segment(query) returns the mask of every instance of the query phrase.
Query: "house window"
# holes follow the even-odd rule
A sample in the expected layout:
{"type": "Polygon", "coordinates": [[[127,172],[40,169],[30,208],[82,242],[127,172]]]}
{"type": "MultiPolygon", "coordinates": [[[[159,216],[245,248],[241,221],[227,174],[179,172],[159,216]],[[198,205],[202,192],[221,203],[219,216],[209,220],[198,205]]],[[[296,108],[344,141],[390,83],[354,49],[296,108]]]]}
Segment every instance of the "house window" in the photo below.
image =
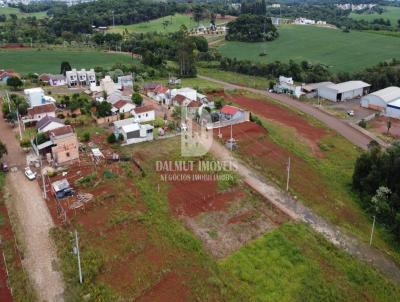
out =
{"type": "Polygon", "coordinates": [[[66,154],[67,157],[70,157],[70,153],[68,151],[66,154]]]}
{"type": "Polygon", "coordinates": [[[146,117],[148,117],[148,114],[146,112],[146,117]]]}

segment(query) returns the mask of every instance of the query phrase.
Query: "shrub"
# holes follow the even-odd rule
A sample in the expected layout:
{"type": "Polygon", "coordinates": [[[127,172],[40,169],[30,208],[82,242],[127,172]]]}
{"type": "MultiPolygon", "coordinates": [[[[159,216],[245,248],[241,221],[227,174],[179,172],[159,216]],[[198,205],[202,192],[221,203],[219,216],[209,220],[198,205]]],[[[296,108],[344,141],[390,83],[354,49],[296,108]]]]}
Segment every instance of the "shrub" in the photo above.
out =
{"type": "Polygon", "coordinates": [[[366,129],[367,125],[367,123],[363,118],[358,124],[359,126],[365,129],[366,129]]]}
{"type": "Polygon", "coordinates": [[[116,143],[117,140],[114,134],[112,132],[107,138],[107,142],[110,144],[112,144],[116,143]]]}
{"type": "Polygon", "coordinates": [[[82,141],[87,142],[90,140],[90,133],[88,132],[86,132],[83,134],[82,141]]]}

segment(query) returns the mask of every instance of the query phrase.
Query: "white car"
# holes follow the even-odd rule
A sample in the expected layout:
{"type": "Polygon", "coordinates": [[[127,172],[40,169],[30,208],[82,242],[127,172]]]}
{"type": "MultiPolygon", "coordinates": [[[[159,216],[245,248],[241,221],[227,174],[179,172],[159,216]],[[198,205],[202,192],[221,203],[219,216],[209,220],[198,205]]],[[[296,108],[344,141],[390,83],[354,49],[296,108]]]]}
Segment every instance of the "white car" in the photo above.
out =
{"type": "Polygon", "coordinates": [[[33,171],[28,167],[25,168],[25,172],[24,172],[26,177],[30,180],[34,180],[36,178],[36,174],[35,172],[31,172],[33,171]]]}
{"type": "Polygon", "coordinates": [[[185,123],[181,123],[181,129],[183,132],[187,132],[188,130],[188,128],[186,124],[185,123]]]}
{"type": "Polygon", "coordinates": [[[347,110],[347,114],[350,116],[354,116],[354,111],[353,110],[349,110],[348,112],[347,110]]]}

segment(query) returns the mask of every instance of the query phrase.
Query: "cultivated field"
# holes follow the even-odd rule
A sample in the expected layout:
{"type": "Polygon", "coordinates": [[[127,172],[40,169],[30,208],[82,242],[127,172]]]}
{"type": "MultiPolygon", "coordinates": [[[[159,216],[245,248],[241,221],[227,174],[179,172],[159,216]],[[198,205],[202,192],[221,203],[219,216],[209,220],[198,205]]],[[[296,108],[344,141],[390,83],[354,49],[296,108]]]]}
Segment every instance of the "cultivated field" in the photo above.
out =
{"type": "Polygon", "coordinates": [[[366,13],[360,14],[352,13],[351,12],[350,17],[356,20],[363,20],[371,22],[375,19],[380,19],[382,18],[386,20],[390,20],[392,27],[397,27],[398,23],[397,23],[400,18],[400,7],[384,6],[385,12],[381,14],[375,13],[369,14],[371,13],[366,13]]]}
{"type": "Polygon", "coordinates": [[[91,50],[46,49],[0,49],[0,69],[12,69],[23,74],[30,73],[60,73],[60,65],[62,61],[67,61],[75,68],[92,68],[98,66],[106,68],[110,68],[117,63],[122,63],[126,64],[136,62],[129,55],[123,54],[113,54],[99,51],[91,50]]]}
{"type": "Polygon", "coordinates": [[[47,16],[46,12],[27,13],[25,13],[21,12],[18,8],[4,7],[0,7],[0,15],[5,15],[8,17],[10,16],[8,15],[15,14],[18,18],[31,17],[35,17],[39,19],[47,16]]]}
{"type": "MultiPolygon", "coordinates": [[[[176,14],[172,16],[168,16],[146,22],[128,25],[119,25],[114,28],[110,28],[109,31],[122,33],[125,29],[131,32],[145,33],[150,32],[175,32],[179,30],[182,25],[186,26],[189,29],[197,27],[197,22],[195,22],[189,14],[176,14]],[[163,22],[168,21],[171,23],[168,26],[164,27],[163,22]]],[[[210,20],[208,19],[204,19],[199,23],[205,26],[209,26],[210,20]]],[[[228,22],[230,20],[227,16],[226,19],[217,19],[217,24],[228,22]]]]}
{"type": "Polygon", "coordinates": [[[271,42],[251,43],[228,41],[218,48],[222,55],[229,57],[235,57],[242,60],[251,60],[257,62],[267,63],[277,61],[288,62],[290,58],[297,62],[305,60],[314,63],[321,63],[327,65],[333,72],[342,71],[353,72],[378,63],[385,60],[393,58],[399,58],[400,39],[393,37],[374,34],[365,32],[353,31],[346,33],[338,30],[313,26],[287,25],[279,28],[279,38],[271,42]],[[268,55],[260,56],[264,51],[268,55]]]}

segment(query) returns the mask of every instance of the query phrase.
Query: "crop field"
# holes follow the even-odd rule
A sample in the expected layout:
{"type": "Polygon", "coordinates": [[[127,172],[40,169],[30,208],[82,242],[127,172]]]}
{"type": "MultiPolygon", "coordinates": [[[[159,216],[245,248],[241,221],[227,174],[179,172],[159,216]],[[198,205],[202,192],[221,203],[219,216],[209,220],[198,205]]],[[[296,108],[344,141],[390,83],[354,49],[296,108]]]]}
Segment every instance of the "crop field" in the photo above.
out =
{"type": "Polygon", "coordinates": [[[397,27],[398,23],[397,23],[400,18],[400,7],[384,6],[385,11],[381,14],[375,13],[370,14],[368,13],[359,14],[353,13],[350,14],[350,17],[356,20],[363,20],[371,22],[375,19],[380,19],[382,18],[386,20],[390,20],[392,27],[397,27]]]}
{"type": "Polygon", "coordinates": [[[11,14],[15,14],[18,18],[31,17],[35,17],[39,19],[47,16],[46,12],[25,13],[21,12],[18,8],[4,7],[0,7],[0,15],[6,15],[7,17],[11,14]]]}
{"type": "Polygon", "coordinates": [[[326,65],[334,72],[342,71],[353,72],[392,58],[399,58],[400,39],[394,37],[374,34],[366,32],[354,31],[347,33],[338,30],[313,26],[287,25],[279,28],[279,38],[271,42],[250,43],[231,41],[226,41],[223,45],[218,48],[223,56],[245,60],[250,60],[257,62],[267,63],[276,61],[287,62],[291,59],[297,62],[305,60],[314,63],[321,63],[326,65]],[[266,56],[259,56],[265,52],[266,56]]]}
{"type": "MultiPolygon", "coordinates": [[[[368,243],[371,225],[371,220],[360,207],[357,198],[351,190],[351,180],[355,160],[361,152],[343,138],[331,130],[325,128],[318,122],[302,114],[280,105],[265,97],[238,92],[220,94],[226,101],[240,106],[256,114],[266,130],[264,134],[254,133],[254,127],[251,123],[233,126],[233,135],[238,141],[237,155],[265,177],[273,181],[283,189],[286,184],[286,169],[288,160],[291,156],[291,192],[305,204],[327,220],[341,227],[346,231],[368,243]]],[[[399,250],[387,242],[388,233],[380,228],[374,245],[380,249],[393,256],[396,262],[400,260],[399,250]]],[[[224,139],[230,135],[230,129],[224,129],[222,132],[224,139]]]]}
{"type": "Polygon", "coordinates": [[[67,61],[75,68],[92,68],[98,66],[106,68],[110,68],[117,63],[127,64],[138,61],[132,59],[129,55],[123,54],[115,54],[92,50],[80,50],[56,49],[52,50],[46,49],[0,49],[0,69],[12,69],[23,74],[30,73],[60,73],[60,66],[62,61],[67,61]]]}
{"type": "MultiPolygon", "coordinates": [[[[168,16],[146,22],[128,25],[119,25],[114,28],[110,28],[109,31],[114,32],[122,33],[125,29],[131,32],[143,33],[152,32],[177,32],[183,24],[189,29],[197,27],[197,23],[192,19],[191,15],[187,14],[176,14],[172,16],[168,16]],[[166,21],[171,22],[166,26],[162,25],[166,21]]],[[[228,22],[230,20],[228,17],[225,19],[217,19],[217,24],[228,22]]],[[[210,19],[205,19],[199,22],[205,26],[206,26],[210,23],[210,19]]]]}

